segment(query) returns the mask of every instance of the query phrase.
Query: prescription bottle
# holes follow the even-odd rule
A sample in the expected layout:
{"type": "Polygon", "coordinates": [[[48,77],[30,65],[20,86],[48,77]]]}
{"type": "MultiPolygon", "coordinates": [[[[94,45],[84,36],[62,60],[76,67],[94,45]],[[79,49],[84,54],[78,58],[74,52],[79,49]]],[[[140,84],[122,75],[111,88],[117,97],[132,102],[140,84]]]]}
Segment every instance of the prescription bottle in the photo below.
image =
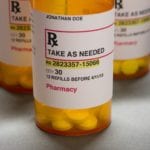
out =
{"type": "Polygon", "coordinates": [[[135,1],[127,0],[116,0],[116,4],[115,5],[116,9],[115,14],[115,26],[116,24],[115,31],[115,46],[114,67],[114,75],[115,79],[133,79],[141,77],[145,75],[149,72],[150,56],[150,40],[149,42],[150,36],[150,1],[148,0],[133,0],[135,1]]]}
{"type": "Polygon", "coordinates": [[[30,12],[31,8],[29,0],[0,0],[0,53],[0,86],[1,86],[8,90],[12,92],[27,93],[33,92],[32,91],[32,83],[31,62],[31,21],[30,12]]]}
{"type": "Polygon", "coordinates": [[[49,133],[50,133],[68,136],[77,136],[84,135],[100,131],[108,127],[111,121],[111,108],[112,90],[113,68],[113,54],[112,54],[114,46],[114,10],[113,6],[114,4],[113,0],[32,0],[32,14],[33,60],[33,81],[35,104],[36,123],[39,128],[49,133]]]}

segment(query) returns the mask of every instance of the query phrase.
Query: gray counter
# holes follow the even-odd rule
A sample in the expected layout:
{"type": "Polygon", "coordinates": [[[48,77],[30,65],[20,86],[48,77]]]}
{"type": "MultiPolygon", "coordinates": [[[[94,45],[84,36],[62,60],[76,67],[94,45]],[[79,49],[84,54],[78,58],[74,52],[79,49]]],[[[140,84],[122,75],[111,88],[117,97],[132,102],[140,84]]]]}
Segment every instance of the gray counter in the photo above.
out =
{"type": "Polygon", "coordinates": [[[65,137],[53,135],[50,135],[40,130],[35,126],[34,121],[33,98],[31,95],[19,95],[10,93],[0,88],[0,150],[150,150],[150,74],[142,78],[137,80],[131,81],[118,81],[114,83],[113,113],[112,114],[112,123],[110,127],[106,130],[101,133],[96,134],[87,136],[77,137],[65,137]]]}

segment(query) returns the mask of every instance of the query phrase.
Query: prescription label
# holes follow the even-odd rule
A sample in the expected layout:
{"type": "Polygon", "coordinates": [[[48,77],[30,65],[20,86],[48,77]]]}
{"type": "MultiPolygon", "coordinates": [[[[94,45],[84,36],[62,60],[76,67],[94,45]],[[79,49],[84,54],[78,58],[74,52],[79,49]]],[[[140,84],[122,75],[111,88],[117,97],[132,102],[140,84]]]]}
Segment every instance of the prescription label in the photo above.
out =
{"type": "Polygon", "coordinates": [[[67,109],[71,109],[88,108],[97,106],[102,104],[108,101],[112,98],[112,69],[114,41],[114,9],[103,13],[90,15],[76,15],[78,16],[48,14],[42,13],[36,10],[32,10],[33,22],[33,57],[34,95],[35,99],[44,103],[52,107],[62,108],[67,109]]]}
{"type": "Polygon", "coordinates": [[[150,41],[149,43],[150,35],[150,1],[148,0],[138,0],[134,1],[124,0],[116,0],[116,8],[115,15],[116,19],[115,24],[116,25],[115,30],[115,59],[117,60],[134,59],[146,56],[150,54],[150,41]]]}
{"type": "Polygon", "coordinates": [[[31,66],[31,26],[30,7],[29,0],[6,0],[3,2],[3,5],[0,5],[0,9],[2,13],[0,13],[0,18],[1,22],[0,31],[2,39],[0,41],[0,60],[5,63],[17,66],[31,66]]]}

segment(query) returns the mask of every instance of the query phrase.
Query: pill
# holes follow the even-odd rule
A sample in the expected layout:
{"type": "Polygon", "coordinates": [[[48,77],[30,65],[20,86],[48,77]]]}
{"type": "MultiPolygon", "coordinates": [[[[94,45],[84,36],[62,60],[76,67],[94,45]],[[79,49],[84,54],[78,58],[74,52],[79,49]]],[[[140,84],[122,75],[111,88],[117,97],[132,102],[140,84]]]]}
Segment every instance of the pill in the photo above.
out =
{"type": "Polygon", "coordinates": [[[92,115],[89,116],[89,117],[85,119],[86,120],[77,126],[82,130],[91,130],[96,128],[97,126],[97,124],[98,122],[96,117],[92,115]]]}
{"type": "Polygon", "coordinates": [[[63,109],[54,108],[50,107],[47,106],[47,114],[46,114],[48,118],[48,119],[53,121],[54,120],[59,120],[67,118],[66,117],[63,109]]]}
{"type": "Polygon", "coordinates": [[[3,79],[3,83],[4,83],[9,86],[17,86],[18,84],[18,79],[16,78],[10,77],[12,76],[6,75],[8,76],[4,76],[3,79]]]}
{"type": "Polygon", "coordinates": [[[56,112],[52,111],[49,111],[47,115],[49,120],[55,121],[53,120],[56,120],[65,119],[66,117],[63,111],[54,111],[56,112]]]}
{"type": "Polygon", "coordinates": [[[22,72],[23,70],[26,75],[31,75],[32,73],[32,68],[30,67],[22,67],[22,72]]]}
{"type": "Polygon", "coordinates": [[[128,61],[124,61],[121,66],[121,69],[124,74],[129,75],[135,74],[138,70],[138,61],[134,60],[126,60],[128,61]]]}
{"type": "Polygon", "coordinates": [[[48,124],[49,123],[50,125],[50,122],[46,116],[41,114],[39,115],[37,115],[36,118],[37,122],[41,124],[48,124]]]}
{"type": "Polygon", "coordinates": [[[19,82],[21,86],[28,89],[32,89],[33,85],[32,84],[32,68],[30,67],[22,67],[21,72],[22,70],[22,74],[20,76],[19,82]]]}
{"type": "Polygon", "coordinates": [[[86,119],[89,115],[89,112],[86,110],[66,110],[66,112],[65,113],[69,120],[70,120],[74,123],[80,123],[86,119]]]}
{"type": "Polygon", "coordinates": [[[110,119],[111,113],[111,102],[110,101],[106,103],[101,106],[99,113],[99,119],[104,121],[108,121],[110,119]]]}
{"type": "Polygon", "coordinates": [[[97,116],[100,109],[100,106],[96,107],[89,109],[89,112],[94,115],[97,116]]]}
{"type": "Polygon", "coordinates": [[[144,67],[148,65],[148,61],[146,59],[142,58],[137,60],[138,62],[139,67],[144,67]]]}
{"type": "Polygon", "coordinates": [[[114,61],[114,65],[113,70],[114,74],[119,74],[121,71],[121,62],[119,61],[114,61]]]}
{"type": "Polygon", "coordinates": [[[18,77],[17,73],[14,72],[15,68],[16,67],[12,67],[9,65],[7,65],[3,63],[1,63],[1,73],[3,76],[3,83],[9,86],[14,86],[18,85],[18,77]]]}
{"type": "Polygon", "coordinates": [[[32,89],[32,85],[33,87],[32,82],[32,76],[28,76],[24,75],[20,77],[19,82],[21,86],[28,89],[32,89]]]}
{"type": "Polygon", "coordinates": [[[21,73],[21,68],[20,67],[16,67],[9,65],[3,64],[1,69],[2,69],[3,72],[7,74],[15,75],[16,76],[21,73]]]}
{"type": "Polygon", "coordinates": [[[65,117],[65,115],[62,109],[52,108],[41,103],[36,101],[35,104],[35,108],[37,116],[42,114],[46,116],[48,120],[53,121],[53,120],[64,119],[65,117]]]}
{"type": "Polygon", "coordinates": [[[35,111],[37,115],[37,116],[43,114],[44,115],[48,113],[48,106],[47,106],[40,102],[36,100],[35,101],[35,111]]]}
{"type": "Polygon", "coordinates": [[[70,130],[73,126],[71,123],[65,120],[54,120],[53,122],[52,120],[52,125],[53,129],[61,131],[65,131],[70,130]]]}

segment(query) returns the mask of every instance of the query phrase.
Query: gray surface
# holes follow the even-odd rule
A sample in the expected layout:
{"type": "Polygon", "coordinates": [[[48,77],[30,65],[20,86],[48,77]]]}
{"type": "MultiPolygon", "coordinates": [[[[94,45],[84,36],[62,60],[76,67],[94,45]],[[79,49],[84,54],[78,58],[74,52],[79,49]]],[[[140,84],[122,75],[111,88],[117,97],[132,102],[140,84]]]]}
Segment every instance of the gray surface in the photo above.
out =
{"type": "Polygon", "coordinates": [[[0,90],[0,150],[64,150],[150,150],[150,75],[149,75],[141,79],[127,82],[115,82],[113,105],[112,122],[111,126],[108,129],[101,133],[88,136],[76,137],[63,137],[54,135],[50,135],[45,133],[41,131],[35,126],[34,122],[33,105],[32,96],[28,95],[19,95],[11,94],[1,89],[0,90]]]}

